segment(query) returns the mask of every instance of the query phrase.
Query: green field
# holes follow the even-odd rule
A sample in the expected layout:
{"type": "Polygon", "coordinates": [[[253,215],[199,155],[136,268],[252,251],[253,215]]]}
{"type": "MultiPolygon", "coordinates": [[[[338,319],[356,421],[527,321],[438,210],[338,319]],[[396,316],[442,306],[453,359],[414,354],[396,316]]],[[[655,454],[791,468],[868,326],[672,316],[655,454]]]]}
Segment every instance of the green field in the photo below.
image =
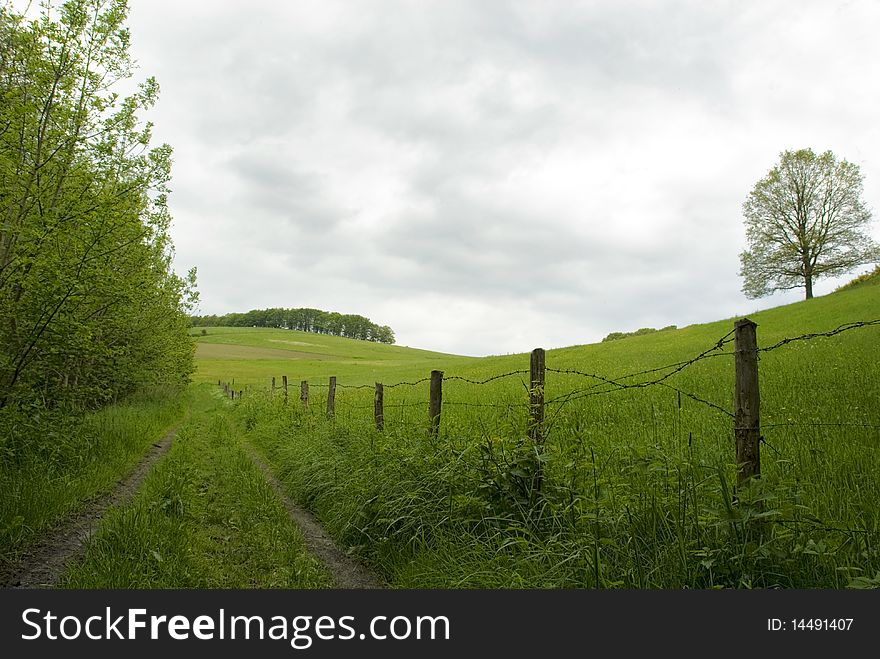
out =
{"type": "MultiPolygon", "coordinates": [[[[733,318],[722,321],[609,342],[547,351],[545,451],[537,451],[526,438],[528,375],[519,372],[481,386],[453,378],[444,382],[440,437],[427,433],[428,382],[390,387],[427,378],[432,369],[476,381],[528,369],[528,355],[467,358],[282,330],[208,328],[208,336],[197,336],[199,380],[235,382],[235,389],[249,391],[235,408],[249,434],[296,499],[313,509],[340,543],[353,548],[397,587],[620,587],[651,588],[764,587],[851,587],[880,585],[880,325],[790,343],[760,354],[763,479],[751,489],[733,493],[736,473],[731,412],[734,371],[730,344],[664,380],[665,384],[620,390],[588,377],[549,370],[576,370],[610,379],[687,360],[711,348],[732,330],[733,318]],[[373,428],[373,382],[385,383],[385,430],[373,428]],[[288,402],[267,395],[270,378],[287,375],[296,391],[288,402]],[[336,418],[328,420],[323,411],[328,376],[338,377],[336,418]],[[298,381],[309,380],[311,403],[306,411],[298,402],[298,381]],[[545,478],[540,493],[532,484],[539,462],[545,478]]],[[[845,323],[880,319],[880,288],[877,283],[754,314],[760,346],[767,347],[787,338],[830,331],[845,323]]],[[[627,383],[649,382],[670,369],[625,379],[627,383]]]]}
{"type": "Polygon", "coordinates": [[[226,327],[204,328],[206,335],[201,334],[202,328],[194,328],[190,331],[196,339],[198,368],[195,379],[202,382],[235,381],[236,385],[264,386],[275,376],[287,375],[291,381],[335,375],[341,379],[359,384],[403,373],[408,374],[464,362],[469,359],[447,354],[325,335],[279,329],[226,327]]]}

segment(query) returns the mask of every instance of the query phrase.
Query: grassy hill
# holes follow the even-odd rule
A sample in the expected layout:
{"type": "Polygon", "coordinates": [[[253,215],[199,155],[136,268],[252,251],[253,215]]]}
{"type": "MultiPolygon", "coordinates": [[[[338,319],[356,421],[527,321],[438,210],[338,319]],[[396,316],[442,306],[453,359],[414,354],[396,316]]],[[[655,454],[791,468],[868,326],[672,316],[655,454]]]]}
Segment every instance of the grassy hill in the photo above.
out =
{"type": "Polygon", "coordinates": [[[192,333],[197,343],[196,356],[198,367],[196,377],[198,381],[236,380],[236,385],[264,386],[274,376],[288,375],[292,382],[304,379],[319,378],[324,380],[331,374],[360,385],[390,375],[440,367],[446,364],[458,363],[466,358],[430,351],[345,338],[290,330],[265,328],[213,327],[204,329],[208,333],[202,336],[200,328],[193,328],[192,333]]]}
{"type": "MultiPolygon", "coordinates": [[[[197,380],[208,382],[235,378],[237,383],[263,386],[273,376],[288,375],[292,382],[305,379],[323,382],[332,374],[352,385],[371,384],[378,380],[387,384],[426,377],[432,368],[475,378],[529,367],[527,354],[473,358],[418,349],[282,329],[211,327],[201,336],[201,328],[193,328],[192,333],[197,343],[197,380]]],[[[661,333],[629,337],[618,341],[568,347],[548,351],[548,365],[555,362],[557,367],[574,368],[590,365],[594,370],[610,376],[657,366],[683,359],[700,352],[731,330],[735,319],[731,318],[711,323],[694,325],[661,333]]],[[[875,276],[831,295],[749,314],[758,325],[759,346],[772,344],[786,337],[832,329],[843,323],[880,317],[880,277],[875,276]]],[[[862,339],[876,336],[869,332],[855,339],[855,350],[865,345],[862,339]]],[[[851,345],[847,338],[841,346],[851,345]]]]}

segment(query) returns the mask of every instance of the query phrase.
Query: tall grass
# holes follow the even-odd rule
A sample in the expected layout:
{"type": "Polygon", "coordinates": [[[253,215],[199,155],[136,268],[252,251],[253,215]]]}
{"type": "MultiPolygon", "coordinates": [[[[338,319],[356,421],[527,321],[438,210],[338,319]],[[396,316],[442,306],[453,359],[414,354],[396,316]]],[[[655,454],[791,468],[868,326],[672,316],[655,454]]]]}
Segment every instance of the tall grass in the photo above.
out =
{"type": "Polygon", "coordinates": [[[106,493],[139,462],[150,445],[159,440],[165,431],[182,417],[186,402],[179,392],[154,391],[101,410],[80,415],[72,415],[61,410],[35,410],[31,413],[7,411],[2,421],[3,441],[0,448],[0,560],[11,563],[36,539],[64,517],[81,509],[85,501],[106,493]]]}
{"type": "MultiPolygon", "coordinates": [[[[835,588],[880,586],[880,404],[880,330],[873,326],[830,337],[797,342],[760,354],[763,435],[761,481],[735,493],[733,420],[717,409],[661,386],[611,392],[548,407],[545,450],[537,452],[526,438],[526,384],[519,375],[479,386],[453,380],[444,383],[443,426],[436,440],[426,431],[427,384],[385,390],[386,430],[380,434],[372,425],[370,390],[338,389],[336,419],[324,418],[320,389],[313,386],[311,410],[255,392],[238,403],[237,413],[295,498],[312,507],[339,541],[353,548],[400,587],[569,587],[704,588],[727,587],[835,588]],[[543,489],[537,492],[533,477],[539,462],[545,475],[543,489]]],[[[614,377],[687,359],[711,346],[733,326],[724,322],[602,344],[547,352],[547,367],[574,369],[614,377]]],[[[880,316],[877,287],[854,290],[756,315],[761,346],[804,332],[828,330],[848,321],[880,316]]],[[[695,363],[666,382],[728,410],[732,409],[733,361],[728,354],[695,363]]],[[[456,363],[447,373],[482,379],[503,371],[528,368],[524,356],[456,363]]],[[[597,384],[594,379],[548,372],[547,400],[597,384]]]]}

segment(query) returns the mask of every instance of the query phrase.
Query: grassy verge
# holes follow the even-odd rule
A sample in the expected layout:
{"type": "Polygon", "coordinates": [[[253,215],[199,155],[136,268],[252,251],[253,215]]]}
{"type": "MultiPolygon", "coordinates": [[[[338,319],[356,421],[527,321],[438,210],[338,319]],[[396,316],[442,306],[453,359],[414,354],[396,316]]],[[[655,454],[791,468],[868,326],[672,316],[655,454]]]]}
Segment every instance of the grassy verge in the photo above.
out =
{"type": "Polygon", "coordinates": [[[0,560],[12,562],[36,539],[60,519],[79,510],[86,500],[106,493],[139,462],[149,446],[183,416],[185,402],[180,396],[157,392],[78,417],[47,411],[7,418],[0,452],[0,560]]]}
{"type": "Polygon", "coordinates": [[[178,434],[170,452],[156,465],[133,502],[108,512],[82,561],[68,570],[62,585],[72,588],[308,588],[329,587],[331,583],[322,566],[306,553],[300,533],[260,471],[249,458],[241,444],[237,427],[227,411],[228,403],[212,393],[210,386],[194,388],[192,416],[178,434]]]}

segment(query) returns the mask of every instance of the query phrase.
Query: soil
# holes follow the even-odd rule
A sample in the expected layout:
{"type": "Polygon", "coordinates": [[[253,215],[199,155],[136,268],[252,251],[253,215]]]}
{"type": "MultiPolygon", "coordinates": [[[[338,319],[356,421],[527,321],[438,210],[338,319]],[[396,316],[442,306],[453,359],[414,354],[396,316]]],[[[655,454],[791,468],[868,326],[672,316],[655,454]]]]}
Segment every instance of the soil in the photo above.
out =
{"type": "Polygon", "coordinates": [[[380,579],[368,569],[355,562],[351,557],[338,547],[313,515],[307,510],[294,503],[284,492],[282,486],[265,463],[250,447],[249,452],[253,461],[260,467],[266,478],[282,501],[290,516],[302,531],[307,549],[311,554],[321,560],[332,577],[337,588],[350,589],[375,589],[384,587],[380,579]]]}
{"type": "Polygon", "coordinates": [[[113,491],[107,495],[87,502],[85,508],[77,514],[64,520],[46,534],[39,542],[24,553],[17,563],[0,575],[0,587],[11,588],[50,588],[56,586],[68,563],[82,556],[87,542],[95,531],[106,510],[112,506],[123,504],[131,499],[138,490],[153,464],[167,452],[182,422],[166,433],[160,441],[152,445],[143,459],[127,477],[119,481],[113,491]]]}

